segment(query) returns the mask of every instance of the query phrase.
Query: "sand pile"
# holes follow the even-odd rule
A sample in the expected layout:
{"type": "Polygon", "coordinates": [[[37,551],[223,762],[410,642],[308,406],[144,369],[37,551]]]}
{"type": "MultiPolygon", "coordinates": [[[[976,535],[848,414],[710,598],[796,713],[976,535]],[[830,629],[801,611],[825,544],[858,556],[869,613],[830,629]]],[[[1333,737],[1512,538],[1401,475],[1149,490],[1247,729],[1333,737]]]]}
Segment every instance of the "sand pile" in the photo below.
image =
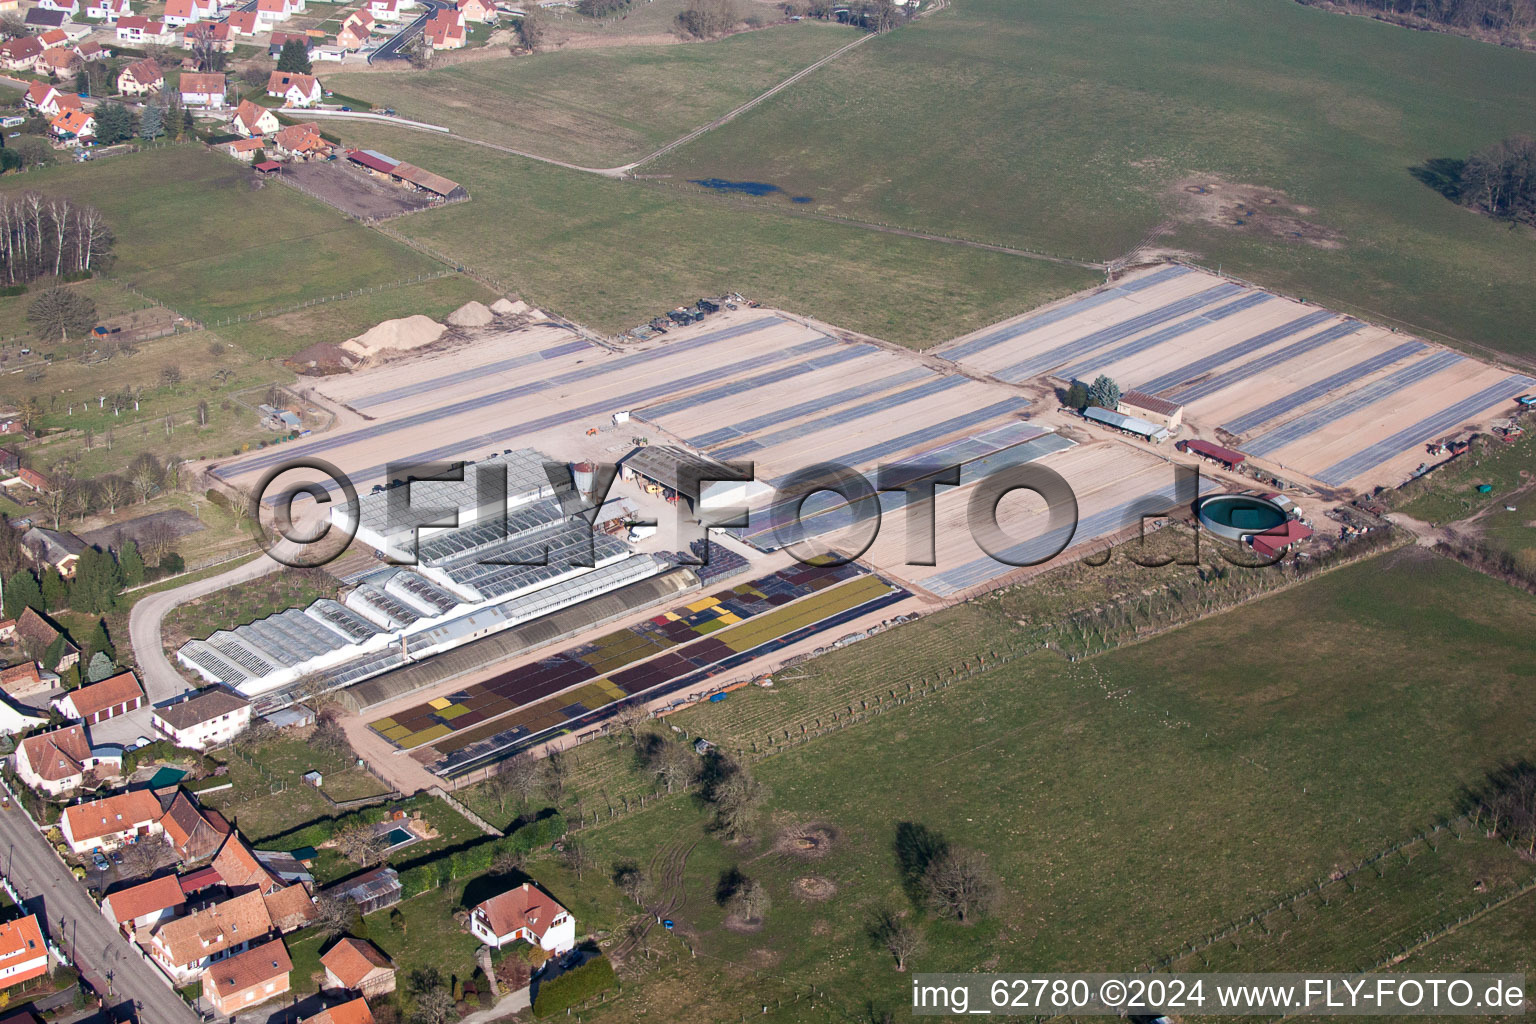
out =
{"type": "Polygon", "coordinates": [[[359,336],[342,343],[341,347],[356,355],[367,359],[384,350],[407,350],[426,346],[436,341],[447,330],[444,326],[423,315],[418,314],[409,317],[385,321],[359,336]]]}
{"type": "Polygon", "coordinates": [[[529,309],[526,303],[519,299],[504,298],[496,300],[489,308],[492,312],[498,315],[510,315],[525,312],[529,309]]]}
{"type": "Polygon", "coordinates": [[[447,323],[454,326],[465,327],[476,327],[485,326],[491,323],[494,317],[491,309],[482,303],[472,300],[456,310],[447,317],[447,323]]]}

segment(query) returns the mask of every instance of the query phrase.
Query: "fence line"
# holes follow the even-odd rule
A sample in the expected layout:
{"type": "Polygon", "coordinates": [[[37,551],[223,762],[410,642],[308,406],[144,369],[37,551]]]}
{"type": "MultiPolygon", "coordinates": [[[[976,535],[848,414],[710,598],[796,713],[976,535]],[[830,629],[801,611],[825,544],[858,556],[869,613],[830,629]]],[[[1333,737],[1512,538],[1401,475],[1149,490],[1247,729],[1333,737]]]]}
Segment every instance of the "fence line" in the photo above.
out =
{"type": "Polygon", "coordinates": [[[205,323],[204,327],[213,328],[263,319],[326,304],[393,290],[428,281],[440,279],[457,274],[458,270],[450,268],[435,272],[419,274],[409,278],[387,284],[363,287],[326,297],[311,299],[285,307],[239,315],[205,323]]]}

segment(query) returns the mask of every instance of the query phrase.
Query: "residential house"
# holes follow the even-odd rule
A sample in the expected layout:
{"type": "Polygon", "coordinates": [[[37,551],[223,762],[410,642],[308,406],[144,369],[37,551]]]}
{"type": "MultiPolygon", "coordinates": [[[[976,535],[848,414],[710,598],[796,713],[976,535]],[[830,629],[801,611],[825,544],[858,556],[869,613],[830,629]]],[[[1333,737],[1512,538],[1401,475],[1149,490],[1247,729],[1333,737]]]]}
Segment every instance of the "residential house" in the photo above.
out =
{"type": "Polygon", "coordinates": [[[152,20],[145,16],[138,15],[120,16],[115,29],[117,39],[135,44],[158,43],[169,45],[174,41],[174,35],[160,19],[152,20]]]}
{"type": "Polygon", "coordinates": [[[81,0],[39,0],[37,8],[44,11],[57,12],[63,14],[68,18],[72,18],[81,12],[82,8],[81,0]]]}
{"type": "Polygon", "coordinates": [[[86,773],[94,771],[117,774],[121,767],[121,753],[111,758],[106,748],[93,749],[83,725],[75,724],[64,728],[27,737],[19,743],[15,756],[15,767],[18,777],[30,788],[57,796],[84,784],[86,773]]]}
{"type": "Polygon", "coordinates": [[[568,910],[529,881],[480,903],[471,911],[470,933],[487,946],[498,948],[521,939],[554,954],[566,952],[575,946],[575,920],[568,910]]]}
{"type": "Polygon", "coordinates": [[[188,749],[205,750],[228,742],[247,728],[251,719],[251,702],[225,690],[212,688],[187,701],[155,709],[151,716],[151,724],[179,746],[188,749]]]}
{"type": "Polygon", "coordinates": [[[200,808],[185,791],[178,791],[161,819],[162,831],[178,858],[185,863],[193,863],[214,856],[234,830],[217,811],[200,808]]]}
{"type": "Polygon", "coordinates": [[[195,0],[168,0],[162,17],[164,22],[168,27],[179,28],[198,22],[203,18],[206,7],[195,0]]]}
{"type": "Polygon", "coordinates": [[[48,971],[48,954],[36,915],[29,915],[0,925],[0,989],[6,989],[41,976],[48,971]]]}
{"type": "Polygon", "coordinates": [[[178,86],[183,106],[213,109],[224,109],[227,80],[224,73],[182,73],[178,86]]]}
{"type": "Polygon", "coordinates": [[[27,12],[24,18],[24,24],[33,31],[61,28],[68,19],[67,13],[61,11],[46,8],[39,6],[27,12]]]}
{"type": "Polygon", "coordinates": [[[395,964],[376,947],[364,940],[348,936],[328,949],[319,961],[326,971],[326,979],[322,987],[330,992],[355,992],[369,1000],[395,991],[395,964]]]}
{"type": "MultiPolygon", "coordinates": [[[[16,473],[16,478],[23,485],[38,493],[52,492],[53,488],[52,480],[43,473],[28,467],[20,467],[16,473]]],[[[60,93],[61,102],[65,94],[60,93]]]]}
{"type": "Polygon", "coordinates": [[[46,49],[66,44],[69,38],[65,31],[61,28],[48,30],[37,35],[38,40],[46,49]]]}
{"type": "Polygon", "coordinates": [[[232,891],[242,892],[252,890],[265,894],[274,893],[284,887],[282,882],[263,865],[238,832],[232,832],[221,846],[211,865],[219,874],[227,887],[232,891]]]}
{"type": "Polygon", "coordinates": [[[318,913],[313,899],[303,884],[292,884],[274,892],[262,894],[274,930],[280,934],[287,934],[307,926],[314,921],[318,913]]]}
{"type": "Polygon", "coordinates": [[[143,703],[144,693],[133,671],[125,671],[98,682],[82,686],[51,702],[52,706],[67,719],[82,721],[89,725],[94,725],[138,709],[143,703]]]}
{"type": "Polygon", "coordinates": [[[273,134],[282,126],[270,109],[262,107],[249,100],[242,100],[237,108],[230,127],[235,133],[247,138],[273,134]]]}
{"type": "Polygon", "coordinates": [[[100,61],[110,59],[112,52],[98,42],[88,41],[76,45],[73,49],[83,62],[100,61]]]}
{"type": "Polygon", "coordinates": [[[259,22],[270,28],[274,24],[288,20],[296,12],[291,0],[258,0],[256,11],[259,22]]]}
{"type": "Polygon", "coordinates": [[[28,109],[38,111],[48,117],[55,116],[60,110],[59,98],[62,94],[52,85],[39,82],[31,82],[28,87],[23,99],[24,106],[28,109]]]}
{"type": "Polygon", "coordinates": [[[39,73],[47,74],[60,78],[70,74],[81,63],[81,59],[71,46],[61,45],[45,49],[37,65],[39,73]]]}
{"type": "Polygon", "coordinates": [[[371,999],[393,992],[396,987],[396,973],[392,961],[381,951],[367,941],[347,936],[337,943],[320,958],[325,971],[324,990],[356,993],[364,998],[371,999]]]}
{"type": "Polygon", "coordinates": [[[327,887],[323,894],[352,902],[357,905],[360,914],[366,915],[400,902],[403,895],[403,888],[396,870],[387,866],[381,866],[327,887]]]}
{"type": "Polygon", "coordinates": [[[211,965],[242,952],[271,935],[272,927],[260,892],[251,891],[159,925],[150,934],[146,950],[179,985],[186,985],[199,977],[211,965]]]}
{"type": "Polygon", "coordinates": [[[320,83],[313,75],[274,71],[270,74],[267,86],[267,95],[271,97],[282,97],[284,107],[310,107],[320,104],[323,93],[320,83]]]}
{"type": "Polygon", "coordinates": [[[273,31],[269,39],[268,56],[275,60],[280,58],[283,48],[288,42],[295,41],[303,44],[307,54],[314,48],[315,40],[308,33],[303,31],[287,32],[273,31]]]}
{"type": "Polygon", "coordinates": [[[497,19],[497,13],[493,4],[487,0],[457,0],[457,9],[466,22],[481,24],[494,23],[497,19]]]}
{"type": "MultiPolygon", "coordinates": [[[[13,698],[19,698],[49,691],[58,687],[60,683],[59,677],[54,673],[40,671],[37,661],[29,661],[0,670],[0,689],[13,698]]],[[[15,620],[7,620],[11,625],[11,634],[15,634],[15,620]]]]}
{"type": "Polygon", "coordinates": [[[465,47],[467,40],[467,32],[464,17],[457,9],[440,9],[425,23],[424,32],[432,50],[450,50],[465,47]]]}
{"type": "Polygon", "coordinates": [[[235,159],[248,164],[253,162],[255,154],[261,151],[264,145],[264,140],[260,136],[251,138],[241,138],[218,144],[214,147],[222,150],[235,159]]]}
{"type": "Polygon", "coordinates": [[[184,45],[189,49],[205,42],[210,43],[215,50],[226,53],[233,52],[235,44],[232,32],[228,23],[223,21],[217,22],[200,21],[186,26],[183,35],[184,45]]]}
{"type": "Polygon", "coordinates": [[[230,13],[223,23],[227,26],[232,38],[242,38],[254,36],[260,28],[260,24],[257,14],[254,10],[238,10],[230,13]]]}
{"type": "Polygon", "coordinates": [[[363,996],[328,1008],[315,1015],[303,1019],[298,1024],[375,1024],[375,1019],[363,996]]]}
{"type": "Polygon", "coordinates": [[[5,619],[0,621],[0,641],[9,643],[14,641],[16,637],[16,619],[5,619]]]}
{"type": "Polygon", "coordinates": [[[374,16],[366,10],[358,10],[347,16],[336,36],[336,43],[338,47],[348,50],[356,50],[367,44],[370,38],[375,22],[374,16]]]}
{"type": "Polygon", "coordinates": [[[140,97],[162,89],[165,83],[163,72],[158,62],[152,59],[143,59],[134,62],[121,70],[118,79],[118,90],[125,96],[140,97]]]}
{"type": "Polygon", "coordinates": [[[347,54],[345,48],[332,45],[321,45],[313,48],[310,54],[312,62],[342,62],[347,54]]]}
{"type": "Polygon", "coordinates": [[[277,938],[211,965],[203,973],[202,992],[217,1012],[230,1017],[251,1007],[288,992],[290,987],[291,960],[282,940],[277,938]]]}
{"type": "MultiPolygon", "coordinates": [[[[29,607],[23,611],[17,622],[17,635],[24,649],[39,659],[53,646],[56,639],[62,638],[60,659],[52,666],[43,666],[50,671],[65,671],[79,662],[80,651],[56,625],[34,609],[29,607]]],[[[81,111],[65,109],[60,115],[77,114],[81,111]]]]}
{"type": "MultiPolygon", "coordinates": [[[[20,0],[0,0],[0,14],[9,13],[19,13],[21,9],[20,0]]],[[[3,1024],[9,1024],[8,1021],[3,1024]]]]}
{"type": "MultiPolygon", "coordinates": [[[[89,545],[72,533],[33,527],[23,533],[20,540],[21,545],[39,568],[51,566],[67,579],[73,577],[80,556],[89,545]]],[[[54,117],[63,112],[60,94],[54,94],[51,98],[54,106],[54,117]]]]}
{"type": "Polygon", "coordinates": [[[66,807],[60,825],[64,839],[74,853],[80,854],[99,849],[110,849],[159,834],[162,814],[159,802],[149,790],[128,791],[104,798],[66,807]]]}
{"type": "Polygon", "coordinates": [[[32,709],[25,709],[14,706],[8,702],[0,701],[0,735],[13,735],[48,724],[48,717],[28,713],[32,709]]]}
{"type": "Polygon", "coordinates": [[[21,71],[34,70],[44,49],[34,36],[21,36],[0,44],[0,63],[6,70],[21,71]]]}
{"type": "Polygon", "coordinates": [[[398,22],[401,17],[398,0],[369,0],[368,10],[378,22],[398,22]]]}
{"type": "Polygon", "coordinates": [[[275,152],[278,157],[285,160],[304,160],[328,155],[334,147],[322,136],[318,124],[311,122],[301,124],[285,126],[275,133],[273,140],[275,152]]]}
{"type": "Polygon", "coordinates": [[[117,925],[124,935],[131,938],[137,929],[150,928],[179,916],[186,906],[186,898],[177,876],[171,874],[110,892],[102,899],[101,908],[103,915],[117,925]]]}
{"type": "Polygon", "coordinates": [[[115,24],[120,17],[131,15],[132,11],[129,0],[87,0],[86,13],[87,17],[104,21],[110,24],[115,24]]]}

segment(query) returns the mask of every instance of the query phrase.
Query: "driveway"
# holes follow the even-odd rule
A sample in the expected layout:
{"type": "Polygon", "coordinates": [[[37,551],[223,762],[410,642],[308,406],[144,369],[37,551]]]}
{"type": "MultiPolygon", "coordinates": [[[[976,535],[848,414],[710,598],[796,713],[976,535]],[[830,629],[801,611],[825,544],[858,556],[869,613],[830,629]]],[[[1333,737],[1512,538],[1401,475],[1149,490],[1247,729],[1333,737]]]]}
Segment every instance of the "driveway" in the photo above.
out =
{"type": "Polygon", "coordinates": [[[402,28],[393,36],[370,54],[367,58],[367,63],[371,65],[378,61],[406,59],[404,55],[400,52],[406,43],[422,32],[427,20],[437,11],[454,5],[444,0],[421,0],[425,9],[423,13],[402,28]]]}
{"type": "Polygon", "coordinates": [[[30,821],[13,801],[11,806],[0,810],[0,828],[5,838],[5,872],[21,893],[27,908],[43,920],[46,934],[70,952],[85,977],[101,992],[107,1006],[142,1007],[130,1018],[147,1024],[197,1024],[197,1017],[168,985],[158,971],[141,957],[141,953],[116,931],[69,872],[30,821]]]}
{"type": "Polygon", "coordinates": [[[129,623],[130,640],[140,677],[150,703],[156,705],[166,702],[185,692],[199,688],[181,675],[162,650],[162,622],[167,613],[184,603],[288,567],[264,553],[256,558],[219,575],[196,581],[174,589],[151,594],[139,600],[131,609],[129,623]]]}

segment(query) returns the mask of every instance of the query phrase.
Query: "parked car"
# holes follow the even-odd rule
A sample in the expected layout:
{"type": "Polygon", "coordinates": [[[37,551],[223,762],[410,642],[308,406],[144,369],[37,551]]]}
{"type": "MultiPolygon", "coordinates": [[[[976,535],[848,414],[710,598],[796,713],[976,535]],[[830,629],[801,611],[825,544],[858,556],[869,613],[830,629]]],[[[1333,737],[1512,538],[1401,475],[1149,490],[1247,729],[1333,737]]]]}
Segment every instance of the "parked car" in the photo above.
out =
{"type": "Polygon", "coordinates": [[[99,850],[94,852],[93,857],[93,863],[97,871],[105,872],[109,869],[110,865],[108,861],[99,850]]]}

